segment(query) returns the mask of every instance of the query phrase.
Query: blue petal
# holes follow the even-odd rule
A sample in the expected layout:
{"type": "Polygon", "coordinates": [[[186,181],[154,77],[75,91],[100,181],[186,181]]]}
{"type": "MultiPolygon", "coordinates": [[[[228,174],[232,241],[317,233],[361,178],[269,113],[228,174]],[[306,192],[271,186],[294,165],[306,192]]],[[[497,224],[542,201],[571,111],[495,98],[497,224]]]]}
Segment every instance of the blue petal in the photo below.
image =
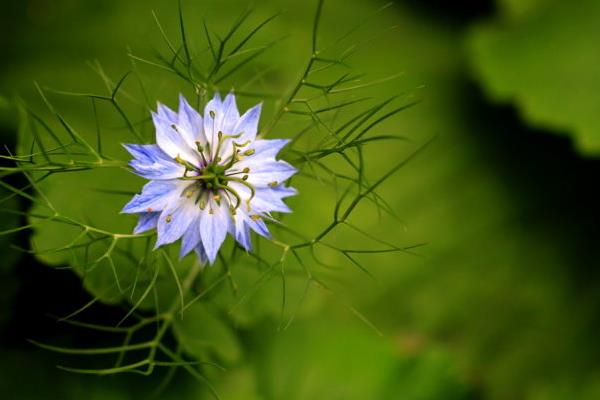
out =
{"type": "Polygon", "coordinates": [[[245,112],[238,121],[236,125],[233,130],[233,134],[241,134],[240,138],[236,140],[241,143],[249,140],[254,141],[256,137],[260,115],[262,107],[262,103],[259,104],[245,112]]]}
{"type": "Polygon", "coordinates": [[[171,122],[172,123],[177,123],[178,117],[177,113],[172,110],[168,107],[160,103],[157,103],[157,114],[162,118],[171,122]]]}
{"type": "Polygon", "coordinates": [[[250,168],[250,172],[248,174],[248,182],[255,186],[264,186],[276,182],[279,184],[285,181],[297,172],[295,168],[285,161],[273,161],[265,160],[262,158],[254,158],[251,160],[245,160],[237,165],[235,166],[239,169],[246,167],[250,168]]]}
{"type": "Polygon", "coordinates": [[[215,261],[218,251],[225,239],[231,221],[227,211],[221,209],[225,202],[221,202],[221,208],[211,201],[212,204],[207,207],[200,218],[200,232],[203,245],[211,264],[215,261]],[[213,213],[209,213],[208,209],[212,209],[213,213]]]}
{"type": "Polygon", "coordinates": [[[275,158],[282,148],[286,146],[290,141],[289,139],[270,139],[272,140],[257,139],[248,147],[255,150],[255,154],[251,157],[271,158],[275,158]]]}
{"type": "Polygon", "coordinates": [[[194,249],[199,259],[201,264],[205,264],[208,260],[208,258],[205,250],[204,249],[202,242],[200,242],[194,249]]]}
{"type": "Polygon", "coordinates": [[[160,213],[158,212],[153,212],[149,213],[148,212],[144,213],[140,213],[138,223],[134,229],[134,234],[138,234],[155,228],[157,224],[160,213]]]}
{"type": "Polygon", "coordinates": [[[273,188],[270,187],[266,188],[261,188],[256,190],[255,196],[252,201],[252,208],[258,211],[267,213],[273,211],[286,213],[291,211],[289,207],[283,202],[283,198],[297,194],[296,190],[292,188],[282,187],[277,187],[273,188]]]}
{"type": "Polygon", "coordinates": [[[220,129],[224,117],[223,106],[220,96],[217,92],[214,97],[206,104],[204,111],[204,131],[207,141],[210,145],[212,150],[216,147],[212,145],[217,143],[217,133],[220,129]]]}
{"type": "Polygon", "coordinates": [[[185,256],[195,248],[197,247],[201,240],[199,226],[199,212],[191,223],[185,233],[183,234],[179,257],[182,258],[185,256]]]}
{"type": "Polygon", "coordinates": [[[266,225],[262,219],[259,219],[255,220],[251,218],[247,218],[245,222],[247,223],[250,228],[262,236],[267,238],[271,238],[271,235],[266,225]]]}
{"type": "Polygon", "coordinates": [[[243,217],[236,217],[235,222],[234,234],[232,235],[235,237],[236,241],[240,243],[247,251],[251,251],[252,248],[249,227],[245,222],[243,217]]]}
{"type": "Polygon", "coordinates": [[[184,96],[180,94],[179,99],[179,103],[178,128],[180,132],[184,137],[190,147],[195,148],[196,146],[195,142],[198,141],[203,144],[207,142],[204,136],[203,125],[203,120],[201,116],[187,101],[184,96]]]}
{"type": "Polygon", "coordinates": [[[223,102],[222,108],[224,116],[221,126],[219,128],[227,135],[234,135],[234,129],[237,122],[240,116],[236,103],[235,97],[233,93],[229,93],[225,98],[223,102]]]}
{"type": "Polygon", "coordinates": [[[157,228],[158,237],[155,248],[165,244],[171,243],[182,237],[187,230],[191,223],[198,215],[200,211],[193,199],[189,199],[186,197],[181,197],[165,208],[162,212],[158,221],[157,228]]]}
{"type": "Polygon", "coordinates": [[[157,146],[153,144],[146,145],[132,144],[123,144],[123,146],[133,157],[141,162],[147,163],[151,163],[156,162],[163,160],[170,160],[170,158],[157,146]]]}
{"type": "Polygon", "coordinates": [[[147,179],[173,179],[182,176],[184,171],[184,167],[176,163],[156,145],[147,145],[123,144],[124,148],[136,158],[128,164],[133,168],[135,173],[147,179]]]}
{"type": "Polygon", "coordinates": [[[137,213],[161,211],[170,204],[172,200],[177,199],[186,185],[183,181],[173,180],[164,180],[162,181],[151,181],[144,186],[141,194],[134,196],[131,201],[126,204],[121,212],[124,213],[137,213]]]}
{"type": "Polygon", "coordinates": [[[198,164],[199,160],[195,148],[192,148],[186,141],[180,132],[176,122],[163,118],[156,113],[152,113],[152,116],[156,131],[156,141],[158,145],[167,155],[173,159],[179,156],[194,164],[198,164]]]}

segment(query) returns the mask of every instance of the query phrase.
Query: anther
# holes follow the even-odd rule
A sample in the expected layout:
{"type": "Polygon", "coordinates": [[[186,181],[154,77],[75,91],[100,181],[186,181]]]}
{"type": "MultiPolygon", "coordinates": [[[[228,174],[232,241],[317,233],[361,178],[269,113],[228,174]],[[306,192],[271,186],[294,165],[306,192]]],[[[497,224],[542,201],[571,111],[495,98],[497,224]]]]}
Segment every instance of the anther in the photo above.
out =
{"type": "Polygon", "coordinates": [[[198,152],[202,153],[204,149],[201,143],[202,142],[197,141],[195,142],[198,152]]]}
{"type": "Polygon", "coordinates": [[[199,208],[202,210],[204,210],[206,206],[206,204],[204,200],[201,200],[199,204],[199,208]]]}
{"type": "Polygon", "coordinates": [[[167,215],[166,218],[166,222],[169,223],[172,221],[172,215],[167,215]]]}
{"type": "Polygon", "coordinates": [[[246,150],[243,154],[246,156],[250,156],[254,154],[255,153],[255,149],[248,149],[250,150],[246,150]]]}
{"type": "Polygon", "coordinates": [[[209,113],[210,117],[214,119],[216,114],[215,113],[213,110],[210,110],[209,113]]]}
{"type": "Polygon", "coordinates": [[[248,175],[244,175],[241,179],[244,181],[246,181],[247,180],[249,176],[248,175]]]}
{"type": "Polygon", "coordinates": [[[248,173],[250,172],[250,168],[248,167],[245,168],[241,171],[244,173],[248,173]]]}
{"type": "Polygon", "coordinates": [[[178,129],[176,125],[174,124],[172,124],[171,127],[172,129],[178,132],[178,129]]]}
{"type": "Polygon", "coordinates": [[[254,214],[250,216],[253,221],[257,221],[261,219],[261,217],[259,216],[260,215],[254,214]]]}
{"type": "Polygon", "coordinates": [[[278,184],[278,182],[276,181],[272,181],[274,182],[270,182],[268,185],[273,188],[274,186],[275,188],[278,184]]]}

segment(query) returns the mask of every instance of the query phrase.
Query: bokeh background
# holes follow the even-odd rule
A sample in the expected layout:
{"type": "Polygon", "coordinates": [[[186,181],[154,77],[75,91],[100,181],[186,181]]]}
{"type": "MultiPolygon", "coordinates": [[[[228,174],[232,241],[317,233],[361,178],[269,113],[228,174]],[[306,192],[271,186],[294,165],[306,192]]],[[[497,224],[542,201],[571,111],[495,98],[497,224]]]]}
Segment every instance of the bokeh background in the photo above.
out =
{"type": "MultiPolygon", "coordinates": [[[[600,3],[595,1],[499,0],[452,2],[397,1],[370,20],[368,43],[351,58],[354,67],[375,77],[402,72],[402,77],[372,89],[372,96],[383,98],[401,92],[423,101],[385,126],[419,144],[435,136],[434,143],[384,185],[381,193],[404,221],[363,219],[360,223],[388,240],[406,244],[428,242],[414,255],[374,257],[365,260],[374,280],[350,268],[343,285],[344,299],[373,322],[381,336],[335,299],[325,298],[298,317],[288,329],[279,332],[277,318],[267,312],[231,332],[208,328],[218,358],[225,359],[227,368],[209,376],[223,399],[541,399],[600,399],[600,348],[597,341],[600,322],[598,199],[596,187],[600,169],[600,77],[598,41],[600,33],[600,3]]],[[[130,66],[125,49],[149,49],[160,40],[150,11],[155,9],[167,31],[177,32],[177,9],[174,1],[29,0],[3,3],[0,21],[0,131],[1,142],[14,149],[18,117],[12,103],[16,95],[39,107],[32,81],[64,90],[84,91],[99,84],[86,62],[99,59],[108,72],[117,75],[130,66]]],[[[62,356],[35,347],[26,339],[81,344],[97,338],[84,332],[67,330],[48,315],[65,315],[90,299],[79,278],[68,270],[54,269],[13,247],[27,247],[31,231],[0,237],[0,397],[8,399],[147,399],[159,381],[157,377],[120,376],[90,377],[57,370],[62,356]]],[[[291,35],[263,57],[262,66],[276,65],[282,71],[270,85],[283,91],[299,72],[309,41],[315,1],[268,1],[254,3],[256,20],[281,12],[268,31],[275,36],[291,35]]],[[[334,37],[384,4],[372,0],[327,0],[323,11],[322,36],[334,37]]],[[[243,1],[185,1],[186,18],[191,25],[205,17],[213,29],[224,31],[247,4],[243,1]]],[[[205,386],[180,373],[159,398],[196,399],[211,397],[205,386]]],[[[292,202],[304,215],[329,209],[317,199],[300,197],[292,202]]],[[[374,165],[385,166],[404,156],[390,147],[371,157],[374,165]]],[[[29,203],[12,197],[1,205],[27,211],[29,203]]],[[[280,292],[272,290],[261,301],[278,309],[280,292]]],[[[25,222],[3,214],[0,226],[6,230],[25,222]]],[[[97,308],[98,316],[112,315],[116,305],[97,308]]],[[[296,218],[297,223],[311,224],[311,218],[296,218]]],[[[76,194],[76,188],[58,188],[76,194]]]]}

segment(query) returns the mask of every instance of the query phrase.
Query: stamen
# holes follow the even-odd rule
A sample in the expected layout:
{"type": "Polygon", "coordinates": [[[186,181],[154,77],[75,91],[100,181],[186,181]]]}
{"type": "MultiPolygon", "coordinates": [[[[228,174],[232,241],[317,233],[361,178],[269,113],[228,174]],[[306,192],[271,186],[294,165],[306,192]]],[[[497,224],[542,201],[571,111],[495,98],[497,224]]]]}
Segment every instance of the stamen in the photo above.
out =
{"type": "MultiPolygon", "coordinates": [[[[205,157],[204,152],[204,148],[201,143],[202,142],[197,141],[195,142],[197,149],[197,150],[201,157],[204,164],[205,165],[209,164],[208,163],[205,157]]],[[[208,142],[207,145],[208,149],[209,148],[208,146],[208,142]]]]}
{"type": "Polygon", "coordinates": [[[250,209],[250,202],[254,197],[256,193],[254,186],[247,182],[246,181],[246,180],[242,178],[243,179],[231,177],[227,180],[237,182],[245,186],[250,190],[251,194],[250,196],[246,201],[248,208],[249,211],[250,209]]]}
{"type": "Polygon", "coordinates": [[[184,171],[184,176],[186,175],[187,171],[198,171],[198,168],[194,165],[188,161],[180,157],[179,153],[175,158],[174,160],[179,164],[185,167],[186,169],[185,173],[184,171]]]}
{"type": "Polygon", "coordinates": [[[217,135],[218,139],[218,141],[216,149],[214,156],[214,159],[217,163],[221,161],[221,157],[219,155],[220,150],[223,142],[224,136],[223,132],[221,131],[219,131],[217,135]]]}
{"type": "Polygon", "coordinates": [[[201,175],[189,176],[185,176],[181,178],[178,179],[182,180],[201,180],[214,179],[216,175],[212,174],[208,174],[206,175],[201,175]]]}
{"type": "MultiPolygon", "coordinates": [[[[234,145],[237,147],[242,148],[246,146],[251,143],[251,140],[246,140],[248,141],[241,143],[243,144],[240,144],[236,142],[234,142],[234,145]]],[[[238,135],[241,136],[241,135],[242,134],[238,135]]]]}
{"type": "Polygon", "coordinates": [[[242,200],[240,195],[237,192],[237,191],[230,187],[225,185],[220,185],[219,188],[223,189],[226,194],[230,193],[231,194],[236,198],[236,202],[235,209],[239,208],[240,205],[242,200]]]}

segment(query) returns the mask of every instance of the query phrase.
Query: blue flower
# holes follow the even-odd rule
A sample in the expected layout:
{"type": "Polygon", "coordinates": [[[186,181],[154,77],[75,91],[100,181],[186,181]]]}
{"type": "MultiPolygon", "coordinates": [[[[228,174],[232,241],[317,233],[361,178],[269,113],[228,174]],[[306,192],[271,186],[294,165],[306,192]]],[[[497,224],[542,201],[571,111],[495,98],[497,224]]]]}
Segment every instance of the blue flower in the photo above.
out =
{"type": "Polygon", "coordinates": [[[151,181],[123,208],[122,212],[139,214],[139,221],[133,232],[138,233],[157,228],[157,247],[182,239],[180,258],[194,250],[202,262],[214,263],[218,252],[228,233],[247,250],[251,250],[250,230],[266,237],[271,237],[264,220],[272,219],[270,212],[291,212],[282,199],[296,194],[296,189],[283,185],[285,181],[298,171],[289,164],[275,157],[289,141],[281,139],[270,140],[256,139],[261,105],[257,105],[240,116],[234,94],[228,94],[223,101],[218,94],[205,106],[203,117],[180,95],[178,113],[161,104],[152,116],[156,131],[156,144],[145,145],[131,144],[124,145],[134,158],[129,164],[137,174],[151,181]]]}

